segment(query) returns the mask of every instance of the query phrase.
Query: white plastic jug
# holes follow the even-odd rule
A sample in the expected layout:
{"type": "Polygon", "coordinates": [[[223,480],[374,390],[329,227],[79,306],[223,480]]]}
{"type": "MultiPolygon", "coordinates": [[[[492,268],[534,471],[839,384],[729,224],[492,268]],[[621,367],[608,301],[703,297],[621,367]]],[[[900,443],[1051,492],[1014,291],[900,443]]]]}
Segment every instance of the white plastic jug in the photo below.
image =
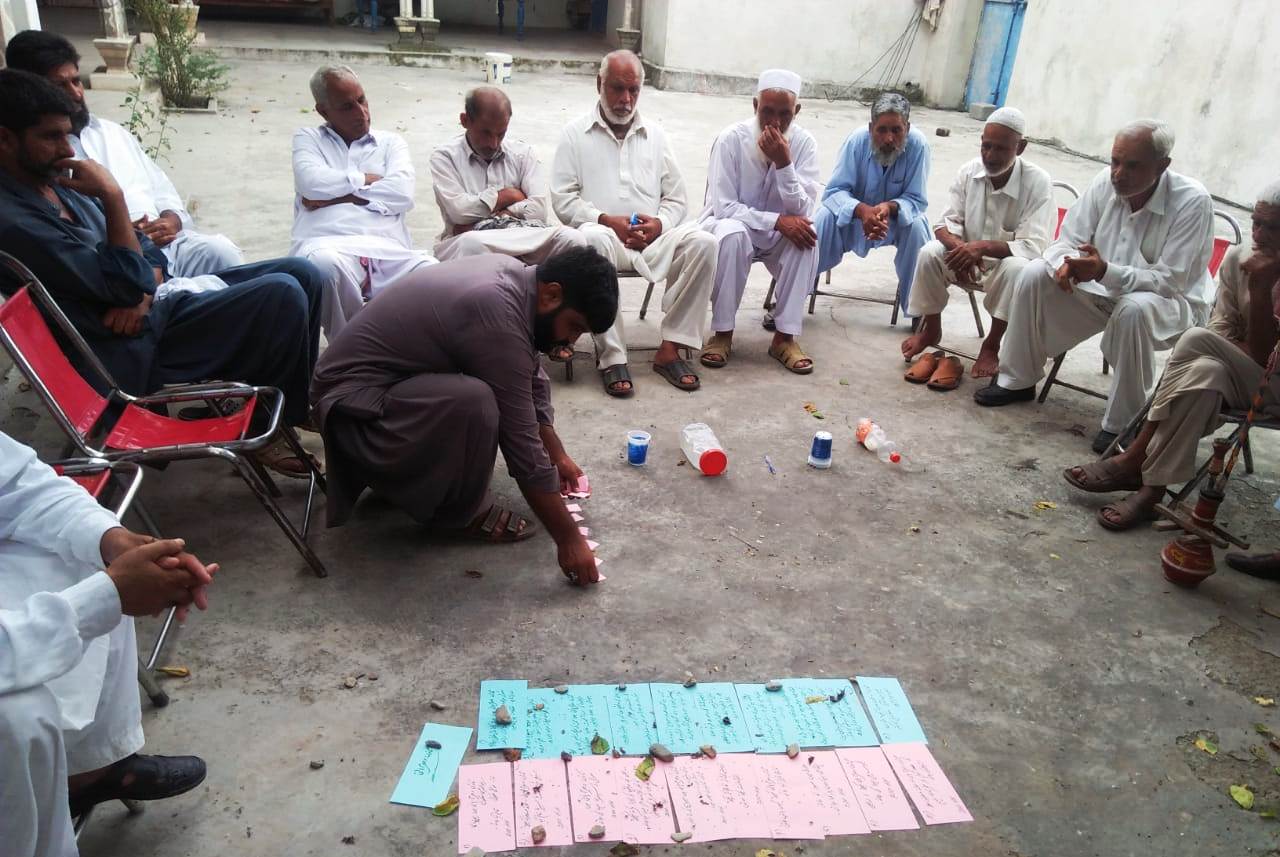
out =
{"type": "Polygon", "coordinates": [[[513,58],[510,54],[498,52],[490,52],[485,54],[486,74],[486,82],[495,85],[505,85],[511,82],[512,74],[513,58]]]}
{"type": "Polygon", "coordinates": [[[693,466],[706,476],[719,476],[727,467],[727,456],[711,428],[703,423],[694,423],[683,427],[681,434],[681,447],[684,454],[693,466]]]}

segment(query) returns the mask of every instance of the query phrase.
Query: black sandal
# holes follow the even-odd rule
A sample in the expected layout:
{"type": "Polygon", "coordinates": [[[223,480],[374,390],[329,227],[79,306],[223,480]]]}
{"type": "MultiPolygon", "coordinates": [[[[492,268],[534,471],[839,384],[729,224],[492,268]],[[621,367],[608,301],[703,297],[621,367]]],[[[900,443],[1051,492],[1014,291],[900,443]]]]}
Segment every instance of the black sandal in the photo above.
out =
{"type": "Polygon", "coordinates": [[[206,765],[200,758],[193,756],[174,757],[134,754],[112,764],[100,779],[69,797],[70,815],[77,818],[97,804],[122,799],[145,801],[164,799],[186,793],[202,783],[207,775],[206,765]],[[124,781],[131,774],[133,778],[127,785],[124,781]]]}
{"type": "Polygon", "coordinates": [[[497,497],[493,501],[483,519],[479,516],[466,528],[462,532],[465,537],[479,541],[491,543],[516,543],[532,537],[537,533],[537,524],[532,520],[522,516],[505,497],[497,497]]]}
{"type": "Polygon", "coordinates": [[[626,398],[633,395],[635,386],[627,364],[615,364],[600,371],[605,391],[610,396],[621,398],[626,398]],[[630,385],[625,389],[615,389],[613,385],[620,382],[625,382],[630,385]]]}
{"type": "Polygon", "coordinates": [[[670,384],[678,389],[688,392],[694,391],[700,388],[700,381],[698,376],[684,359],[678,357],[668,364],[652,364],[653,370],[664,377],[670,384]],[[681,379],[685,376],[692,376],[695,380],[690,384],[684,384],[681,379]]]}
{"type": "Polygon", "coordinates": [[[575,352],[572,346],[567,345],[554,348],[547,354],[549,361],[560,363],[567,363],[573,360],[575,352]]]}

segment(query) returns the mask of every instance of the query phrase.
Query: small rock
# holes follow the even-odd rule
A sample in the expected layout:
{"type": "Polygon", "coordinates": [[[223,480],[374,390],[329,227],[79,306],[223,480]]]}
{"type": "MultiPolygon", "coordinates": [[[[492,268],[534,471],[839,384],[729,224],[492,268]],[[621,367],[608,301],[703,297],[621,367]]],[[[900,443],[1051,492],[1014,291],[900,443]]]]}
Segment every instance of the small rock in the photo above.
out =
{"type": "Polygon", "coordinates": [[[356,688],[357,684],[357,679],[353,676],[346,676],[343,681],[343,686],[348,689],[356,688]]]}
{"type": "Polygon", "coordinates": [[[325,764],[323,760],[312,760],[309,764],[310,769],[314,770],[318,770],[323,768],[325,764]]]}
{"type": "Polygon", "coordinates": [[[376,673],[371,673],[366,677],[371,681],[376,681],[379,679],[379,675],[376,673]]]}
{"type": "Polygon", "coordinates": [[[682,843],[692,838],[693,833],[689,831],[679,831],[671,833],[671,840],[677,843],[682,843]]]}
{"type": "Polygon", "coordinates": [[[534,704],[534,711],[541,711],[545,709],[545,703],[538,702],[534,704]]]}
{"type": "Polygon", "coordinates": [[[558,685],[553,688],[555,693],[560,694],[567,694],[569,690],[568,685],[558,685]]]}
{"type": "Polygon", "coordinates": [[[771,680],[765,684],[765,690],[769,692],[777,692],[782,690],[783,685],[778,680],[771,680]]]}
{"type": "Polygon", "coordinates": [[[798,744],[792,743],[786,747],[786,754],[789,758],[794,759],[798,757],[800,750],[798,744]]]}
{"type": "Polygon", "coordinates": [[[510,725],[513,721],[511,714],[507,706],[504,704],[497,708],[494,715],[496,723],[500,725],[510,725]]]}
{"type": "Polygon", "coordinates": [[[533,844],[537,845],[542,843],[546,838],[546,829],[541,825],[536,825],[531,830],[531,837],[533,844]]]}
{"type": "Polygon", "coordinates": [[[562,751],[560,755],[561,760],[567,763],[572,762],[573,758],[572,754],[567,751],[562,751]]]}
{"type": "Polygon", "coordinates": [[[433,710],[438,711],[443,711],[447,709],[446,705],[440,702],[432,699],[429,703],[429,707],[433,710]]]}
{"type": "Polygon", "coordinates": [[[684,674],[683,686],[687,688],[692,688],[698,683],[691,672],[686,671],[684,674]]]}
{"type": "Polygon", "coordinates": [[[951,132],[949,128],[942,127],[938,127],[935,132],[937,136],[942,137],[946,137],[950,136],[951,132]]]}
{"type": "Polygon", "coordinates": [[[713,745],[703,745],[698,749],[703,755],[710,759],[716,758],[717,752],[713,745]]]}
{"type": "Polygon", "coordinates": [[[674,754],[664,745],[660,743],[653,743],[649,750],[649,754],[660,761],[667,763],[673,762],[674,758],[674,754]]]}
{"type": "Polygon", "coordinates": [[[522,757],[522,750],[517,748],[508,748],[503,750],[503,756],[505,761],[510,762],[519,761],[522,757]]]}
{"type": "Polygon", "coordinates": [[[348,836],[343,836],[341,840],[343,844],[348,845],[354,845],[356,841],[355,835],[346,835],[348,836]]]}
{"type": "Polygon", "coordinates": [[[604,838],[605,834],[605,827],[601,824],[597,824],[590,829],[588,833],[589,838],[598,840],[604,838]]]}
{"type": "Polygon", "coordinates": [[[616,759],[621,758],[621,754],[616,747],[611,750],[611,754],[612,758],[616,759]]]}
{"type": "Polygon", "coordinates": [[[464,857],[486,857],[486,852],[481,848],[477,846],[470,849],[464,857]]]}
{"type": "Polygon", "coordinates": [[[437,750],[442,749],[442,745],[439,741],[432,739],[427,739],[425,746],[429,749],[433,749],[437,750]]]}
{"type": "Polygon", "coordinates": [[[722,717],[722,723],[727,726],[732,724],[731,719],[727,716],[722,717]]]}

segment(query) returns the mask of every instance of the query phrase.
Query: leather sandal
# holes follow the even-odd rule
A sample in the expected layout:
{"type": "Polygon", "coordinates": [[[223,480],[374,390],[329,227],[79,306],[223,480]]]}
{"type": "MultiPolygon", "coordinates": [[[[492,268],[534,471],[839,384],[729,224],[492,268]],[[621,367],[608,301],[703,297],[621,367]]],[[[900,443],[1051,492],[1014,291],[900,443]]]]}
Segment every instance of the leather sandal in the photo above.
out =
{"type": "Polygon", "coordinates": [[[678,357],[667,364],[652,363],[652,368],[672,385],[678,389],[688,392],[694,391],[700,388],[700,379],[684,359],[678,357]],[[685,376],[691,376],[695,379],[691,384],[685,383],[681,380],[685,376]]]}
{"type": "Polygon", "coordinates": [[[1155,520],[1158,516],[1153,507],[1138,504],[1137,493],[1133,493],[1121,500],[1103,506],[1096,512],[1096,519],[1101,526],[1109,530],[1117,532],[1130,530],[1142,523],[1155,520]],[[1109,509],[1117,514],[1115,520],[1108,518],[1106,513],[1109,509]]]}
{"type": "Polygon", "coordinates": [[[519,514],[505,497],[498,496],[494,499],[487,512],[483,516],[479,516],[462,532],[465,537],[480,541],[494,543],[513,543],[525,540],[534,536],[538,528],[535,522],[519,514]]]}
{"type": "Polygon", "coordinates": [[[940,362],[945,355],[942,351],[922,353],[918,358],[904,374],[904,379],[911,383],[920,384],[927,383],[932,377],[940,362]]]}
{"type": "Polygon", "coordinates": [[[794,373],[803,375],[812,373],[814,364],[795,339],[791,339],[777,345],[771,345],[768,351],[769,356],[779,361],[785,368],[794,373]],[[803,361],[808,361],[806,365],[798,365],[803,361]]]}
{"type": "Polygon", "coordinates": [[[946,355],[939,361],[937,367],[927,383],[928,388],[937,391],[948,391],[955,390],[961,382],[964,376],[964,369],[960,360],[952,355],[946,355]]]}
{"type": "Polygon", "coordinates": [[[732,348],[732,338],[730,334],[715,333],[704,348],[700,357],[700,362],[710,368],[722,368],[727,364],[732,348]]]}
{"type": "Polygon", "coordinates": [[[568,345],[554,347],[547,355],[548,359],[553,362],[562,363],[570,362],[574,357],[575,352],[572,346],[568,345]]]}
{"type": "Polygon", "coordinates": [[[626,364],[616,364],[601,370],[602,381],[606,393],[612,397],[625,398],[633,396],[635,387],[632,377],[626,364]],[[620,382],[626,382],[630,385],[625,389],[618,389],[613,386],[620,382]]]}
{"type": "Polygon", "coordinates": [[[204,781],[207,771],[205,763],[200,758],[193,756],[169,757],[165,756],[133,754],[112,764],[99,779],[69,797],[70,816],[78,817],[97,804],[119,799],[140,800],[156,800],[177,796],[192,790],[204,781]]]}
{"type": "Polygon", "coordinates": [[[1115,458],[1110,458],[1064,469],[1063,478],[1076,489],[1092,493],[1105,493],[1119,491],[1136,491],[1142,487],[1140,475],[1115,466],[1115,458]]]}

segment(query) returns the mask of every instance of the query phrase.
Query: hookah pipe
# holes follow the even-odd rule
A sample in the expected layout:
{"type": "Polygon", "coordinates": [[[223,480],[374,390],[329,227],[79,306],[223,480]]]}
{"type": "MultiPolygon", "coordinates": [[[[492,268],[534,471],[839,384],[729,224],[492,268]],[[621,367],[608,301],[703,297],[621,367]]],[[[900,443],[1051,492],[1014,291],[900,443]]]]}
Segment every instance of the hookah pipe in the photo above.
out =
{"type": "Polygon", "coordinates": [[[1249,545],[1215,524],[1217,511],[1225,496],[1226,484],[1247,441],[1250,428],[1262,406],[1263,398],[1280,358],[1280,340],[1278,340],[1260,384],[1234,442],[1224,439],[1215,439],[1207,478],[1194,507],[1189,515],[1177,505],[1158,504],[1154,510],[1184,530],[1184,534],[1170,541],[1160,553],[1164,578],[1177,585],[1192,589],[1217,570],[1212,550],[1214,546],[1225,549],[1232,545],[1248,551],[1249,545]],[[1229,447],[1231,451],[1229,460],[1224,461],[1229,447]]]}

